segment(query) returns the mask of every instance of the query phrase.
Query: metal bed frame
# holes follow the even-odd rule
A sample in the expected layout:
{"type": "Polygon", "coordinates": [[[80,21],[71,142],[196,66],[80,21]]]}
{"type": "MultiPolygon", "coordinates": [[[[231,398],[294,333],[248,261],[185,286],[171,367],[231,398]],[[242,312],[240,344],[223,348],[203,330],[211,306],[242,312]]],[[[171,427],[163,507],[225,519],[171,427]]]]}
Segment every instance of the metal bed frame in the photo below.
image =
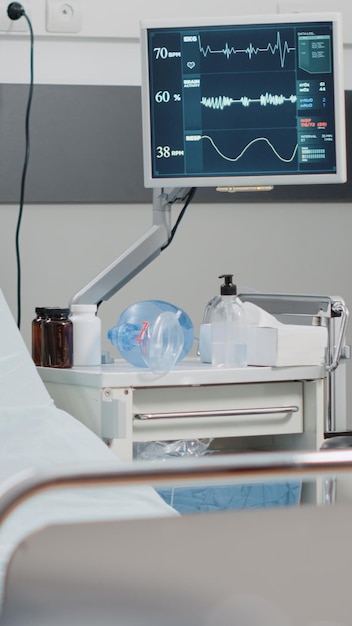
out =
{"type": "MultiPolygon", "coordinates": [[[[208,515],[192,515],[168,518],[63,525],[45,529],[29,537],[15,552],[7,573],[4,605],[0,623],[4,626],[57,626],[64,623],[111,626],[116,624],[153,625],[185,623],[189,626],[236,623],[252,626],[312,626],[319,623],[346,626],[350,623],[349,585],[352,544],[350,537],[352,506],[320,506],[304,505],[278,509],[219,513],[208,515]]],[[[312,480],[352,474],[352,450],[329,450],[320,452],[274,453],[255,453],[190,460],[183,459],[165,464],[136,462],[113,470],[100,469],[75,472],[67,471],[39,476],[29,472],[23,473],[2,489],[0,501],[0,522],[4,520],[16,506],[35,494],[51,488],[101,484],[128,485],[220,481],[257,481],[298,477],[312,480]]]]}

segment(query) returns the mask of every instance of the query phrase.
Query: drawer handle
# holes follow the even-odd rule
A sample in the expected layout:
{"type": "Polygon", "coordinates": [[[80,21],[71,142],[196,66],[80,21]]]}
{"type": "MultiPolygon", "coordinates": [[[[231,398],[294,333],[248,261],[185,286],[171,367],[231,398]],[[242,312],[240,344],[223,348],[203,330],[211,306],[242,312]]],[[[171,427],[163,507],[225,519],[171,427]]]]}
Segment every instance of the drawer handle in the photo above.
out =
{"type": "Polygon", "coordinates": [[[299,407],[295,405],[289,405],[291,406],[254,408],[242,409],[229,409],[207,410],[202,411],[180,412],[145,413],[135,414],[135,418],[142,420],[164,419],[175,418],[202,418],[224,416],[237,416],[260,415],[290,413],[298,412],[299,407]]]}

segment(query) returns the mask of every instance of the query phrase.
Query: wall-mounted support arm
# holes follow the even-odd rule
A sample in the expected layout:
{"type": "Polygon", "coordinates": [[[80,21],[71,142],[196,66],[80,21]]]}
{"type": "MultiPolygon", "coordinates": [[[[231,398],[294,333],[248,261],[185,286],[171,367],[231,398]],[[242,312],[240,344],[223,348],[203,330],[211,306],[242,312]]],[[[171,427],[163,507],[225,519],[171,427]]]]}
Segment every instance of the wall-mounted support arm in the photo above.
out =
{"type": "Polygon", "coordinates": [[[174,202],[184,202],[191,188],[173,188],[171,189],[154,189],[153,194],[153,224],[149,230],[109,266],[72,297],[70,304],[98,304],[103,301],[108,300],[120,289],[132,279],[160,254],[162,248],[169,240],[171,233],[171,207],[174,202]]]}

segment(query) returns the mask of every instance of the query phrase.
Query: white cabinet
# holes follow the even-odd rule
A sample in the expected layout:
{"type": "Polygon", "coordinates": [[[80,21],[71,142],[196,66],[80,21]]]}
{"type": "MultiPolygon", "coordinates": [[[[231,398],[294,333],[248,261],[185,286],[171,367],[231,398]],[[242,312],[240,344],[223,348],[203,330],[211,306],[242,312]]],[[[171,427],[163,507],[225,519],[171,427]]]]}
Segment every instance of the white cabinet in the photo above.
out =
{"type": "Polygon", "coordinates": [[[70,370],[57,370],[49,368],[38,368],[42,378],[57,407],[67,411],[110,444],[119,456],[126,460],[132,458],[132,444],[136,441],[167,440],[211,437],[218,439],[222,446],[232,449],[314,449],[320,446],[324,435],[325,379],[324,367],[316,367],[220,369],[199,363],[198,359],[186,359],[167,375],[159,376],[145,370],[136,370],[121,361],[95,368],[74,368],[70,370]]]}

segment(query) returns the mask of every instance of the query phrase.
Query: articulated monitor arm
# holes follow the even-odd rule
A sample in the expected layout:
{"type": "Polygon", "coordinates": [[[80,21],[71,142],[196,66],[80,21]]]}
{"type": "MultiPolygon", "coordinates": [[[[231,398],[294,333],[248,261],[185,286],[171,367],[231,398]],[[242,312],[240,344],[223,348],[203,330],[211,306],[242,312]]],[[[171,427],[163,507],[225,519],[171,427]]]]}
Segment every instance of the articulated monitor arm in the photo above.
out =
{"type": "Polygon", "coordinates": [[[97,304],[109,299],[160,254],[162,248],[168,243],[171,233],[171,207],[174,202],[184,202],[191,188],[173,188],[171,189],[154,189],[153,194],[153,224],[149,230],[109,266],[72,297],[70,304],[97,304]]]}

